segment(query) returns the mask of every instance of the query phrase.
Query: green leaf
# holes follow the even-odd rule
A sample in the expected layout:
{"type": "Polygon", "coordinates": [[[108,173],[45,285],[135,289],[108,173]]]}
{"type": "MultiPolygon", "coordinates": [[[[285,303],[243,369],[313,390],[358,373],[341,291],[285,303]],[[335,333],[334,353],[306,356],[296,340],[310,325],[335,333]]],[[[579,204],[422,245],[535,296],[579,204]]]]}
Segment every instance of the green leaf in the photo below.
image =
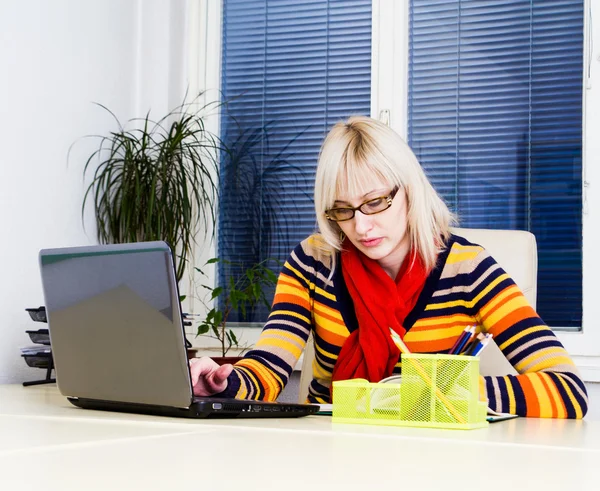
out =
{"type": "Polygon", "coordinates": [[[197,331],[197,335],[203,335],[209,332],[210,326],[206,324],[200,324],[198,327],[197,331]]]}
{"type": "Polygon", "coordinates": [[[180,295],[179,297],[179,301],[182,302],[186,299],[187,296],[185,295],[180,295]]]}
{"type": "Polygon", "coordinates": [[[219,296],[220,295],[221,295],[224,290],[223,287],[216,287],[212,292],[211,296],[211,300],[213,300],[219,296]]]}

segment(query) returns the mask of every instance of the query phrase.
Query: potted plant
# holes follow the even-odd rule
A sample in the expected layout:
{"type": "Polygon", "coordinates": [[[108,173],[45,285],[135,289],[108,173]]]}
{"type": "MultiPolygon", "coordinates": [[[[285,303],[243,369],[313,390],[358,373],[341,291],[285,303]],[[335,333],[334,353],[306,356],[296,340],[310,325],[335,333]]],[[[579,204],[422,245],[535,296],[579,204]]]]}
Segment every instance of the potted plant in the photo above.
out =
{"type": "MultiPolygon", "coordinates": [[[[228,324],[230,314],[235,311],[240,311],[242,319],[246,316],[247,312],[258,304],[264,304],[267,308],[271,308],[264,289],[276,285],[277,277],[267,265],[271,260],[267,259],[255,264],[243,270],[241,274],[235,277],[231,275],[227,284],[214,287],[204,284],[200,286],[207,291],[207,300],[200,299],[208,311],[206,315],[197,328],[197,336],[205,335],[218,341],[220,356],[212,357],[218,364],[231,363],[238,361],[241,357],[227,357],[228,352],[233,348],[242,348],[242,353],[245,347],[240,345],[240,341],[228,324]]],[[[217,257],[206,262],[207,265],[221,262],[230,263],[217,257]]],[[[200,274],[207,276],[201,269],[195,268],[200,274]]]]}
{"type": "Polygon", "coordinates": [[[92,181],[87,188],[82,205],[82,215],[89,200],[93,202],[98,236],[100,243],[119,243],[158,240],[165,240],[174,249],[177,280],[182,277],[196,237],[202,225],[205,232],[214,231],[218,179],[220,140],[205,128],[203,116],[214,104],[208,104],[195,111],[193,101],[179,106],[157,121],[151,120],[149,113],[143,118],[132,119],[123,125],[110,110],[100,104],[117,121],[118,129],[105,136],[96,135],[99,145],[86,161],[84,173],[92,172],[92,181]]]}
{"type": "MultiPolygon", "coordinates": [[[[298,210],[295,202],[286,191],[291,185],[297,192],[308,194],[310,187],[306,171],[295,162],[292,150],[294,142],[302,134],[302,130],[292,137],[287,137],[284,129],[278,127],[275,121],[260,124],[250,121],[238,121],[226,112],[226,117],[230,120],[222,142],[219,204],[219,254],[222,259],[217,273],[219,282],[224,285],[232,277],[244,277],[244,270],[268,258],[285,259],[292,248],[293,223],[302,210],[298,210]]],[[[265,310],[261,303],[244,313],[245,321],[258,322],[264,320],[265,310]]],[[[241,320],[241,312],[234,312],[230,314],[234,321],[241,320]]],[[[266,295],[272,294],[273,287],[266,295]]]]}

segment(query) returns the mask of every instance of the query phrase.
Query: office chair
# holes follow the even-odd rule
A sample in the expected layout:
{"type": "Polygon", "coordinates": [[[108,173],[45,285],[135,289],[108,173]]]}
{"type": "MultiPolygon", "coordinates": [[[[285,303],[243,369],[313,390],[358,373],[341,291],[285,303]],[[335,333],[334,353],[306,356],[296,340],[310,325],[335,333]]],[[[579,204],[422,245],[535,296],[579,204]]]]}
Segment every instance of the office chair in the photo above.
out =
{"type": "MultiPolygon", "coordinates": [[[[532,307],[536,309],[537,287],[537,245],[535,237],[532,233],[526,231],[508,230],[478,229],[454,228],[451,232],[465,238],[472,243],[482,245],[517,284],[532,307]]],[[[495,343],[491,343],[481,355],[480,366],[480,374],[485,375],[497,375],[516,374],[517,372],[507,360],[495,343]]],[[[302,368],[299,386],[298,402],[305,402],[308,394],[308,388],[313,377],[313,365],[315,357],[314,343],[311,333],[303,354],[302,368]]]]}

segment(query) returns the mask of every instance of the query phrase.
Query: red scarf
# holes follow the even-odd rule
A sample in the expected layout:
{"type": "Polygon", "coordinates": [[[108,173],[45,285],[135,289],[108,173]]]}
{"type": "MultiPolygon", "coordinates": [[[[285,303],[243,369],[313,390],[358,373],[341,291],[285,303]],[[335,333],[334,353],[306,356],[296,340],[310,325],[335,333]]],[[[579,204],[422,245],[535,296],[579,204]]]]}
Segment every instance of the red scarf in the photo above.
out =
{"type": "Polygon", "coordinates": [[[412,261],[412,253],[408,254],[402,265],[395,282],[376,261],[369,258],[356,249],[347,239],[341,257],[341,264],[343,276],[353,302],[358,322],[358,329],[352,332],[343,345],[333,370],[332,381],[358,378],[364,378],[372,382],[377,382],[392,374],[393,369],[399,358],[400,352],[392,340],[390,333],[390,327],[403,338],[406,332],[403,326],[406,317],[414,307],[425,283],[427,272],[419,255],[412,261]]]}

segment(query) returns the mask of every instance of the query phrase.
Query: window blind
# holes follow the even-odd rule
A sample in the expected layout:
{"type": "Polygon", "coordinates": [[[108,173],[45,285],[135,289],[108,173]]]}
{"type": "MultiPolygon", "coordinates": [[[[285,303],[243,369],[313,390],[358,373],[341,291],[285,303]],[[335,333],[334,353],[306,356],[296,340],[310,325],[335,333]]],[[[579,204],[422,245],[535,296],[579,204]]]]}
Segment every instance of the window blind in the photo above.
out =
{"type": "MultiPolygon", "coordinates": [[[[218,272],[219,284],[226,285],[231,277],[237,278],[244,268],[268,258],[284,261],[296,244],[316,230],[313,196],[314,177],[320,145],[329,128],[336,122],[353,114],[370,114],[371,49],[371,0],[223,0],[222,58],[222,93],[227,105],[221,120],[221,136],[226,146],[221,165],[221,192],[218,231],[218,255],[232,264],[221,263],[218,272]]],[[[244,319],[234,312],[229,321],[264,321],[269,310],[263,306],[244,319]]],[[[276,272],[281,268],[272,264],[276,272]]]]}
{"type": "Polygon", "coordinates": [[[559,328],[580,328],[582,319],[582,141],[583,1],[535,0],[460,1],[438,0],[411,0],[409,12],[409,69],[408,134],[409,142],[434,185],[457,214],[463,227],[529,230],[535,234],[538,244],[538,312],[548,325],[559,328]]]}

